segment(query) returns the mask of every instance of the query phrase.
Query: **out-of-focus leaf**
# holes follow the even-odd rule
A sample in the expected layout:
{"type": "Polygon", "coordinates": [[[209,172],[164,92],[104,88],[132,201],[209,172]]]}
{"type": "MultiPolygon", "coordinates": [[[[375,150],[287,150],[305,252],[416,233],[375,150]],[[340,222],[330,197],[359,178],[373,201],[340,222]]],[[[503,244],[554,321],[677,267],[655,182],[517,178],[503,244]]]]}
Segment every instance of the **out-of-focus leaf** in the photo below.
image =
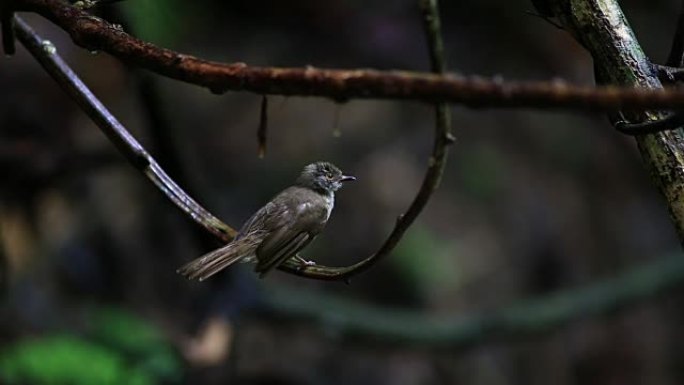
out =
{"type": "Polygon", "coordinates": [[[0,352],[0,382],[4,384],[60,385],[122,384],[149,385],[154,383],[151,377],[142,371],[135,368],[127,367],[123,357],[113,351],[73,336],[65,335],[57,335],[38,339],[19,342],[5,349],[0,352]]]}
{"type": "Polygon", "coordinates": [[[184,22],[183,16],[186,3],[180,0],[136,0],[134,1],[123,1],[120,5],[130,20],[136,36],[145,40],[161,45],[171,45],[182,32],[187,22],[187,17],[184,22]]]}
{"type": "Polygon", "coordinates": [[[455,275],[453,260],[447,255],[453,251],[451,245],[436,238],[426,227],[416,224],[406,234],[393,253],[392,260],[404,276],[420,289],[426,289],[444,285],[459,278],[455,275]]]}
{"type": "Polygon", "coordinates": [[[153,374],[155,377],[174,378],[180,374],[181,368],[180,362],[175,355],[170,346],[161,333],[151,325],[144,320],[122,309],[110,308],[102,308],[92,311],[90,330],[93,337],[107,346],[134,358],[136,365],[145,372],[153,374]]]}
{"type": "Polygon", "coordinates": [[[455,162],[460,169],[459,172],[462,176],[462,180],[459,187],[465,192],[480,200],[489,200],[494,198],[497,193],[501,191],[503,180],[502,170],[505,170],[505,161],[497,151],[489,146],[480,145],[471,147],[462,151],[461,157],[461,161],[455,162]]]}

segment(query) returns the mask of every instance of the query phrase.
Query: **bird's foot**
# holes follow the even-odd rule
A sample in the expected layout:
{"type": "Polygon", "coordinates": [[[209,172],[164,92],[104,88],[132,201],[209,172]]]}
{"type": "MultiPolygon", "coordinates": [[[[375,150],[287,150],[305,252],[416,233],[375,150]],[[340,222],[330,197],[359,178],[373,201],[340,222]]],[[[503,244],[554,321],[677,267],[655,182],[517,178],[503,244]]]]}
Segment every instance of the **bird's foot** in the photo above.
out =
{"type": "Polygon", "coordinates": [[[303,258],[298,255],[297,255],[293,258],[296,260],[301,264],[301,268],[305,268],[304,267],[316,265],[317,264],[313,261],[307,260],[303,258]]]}

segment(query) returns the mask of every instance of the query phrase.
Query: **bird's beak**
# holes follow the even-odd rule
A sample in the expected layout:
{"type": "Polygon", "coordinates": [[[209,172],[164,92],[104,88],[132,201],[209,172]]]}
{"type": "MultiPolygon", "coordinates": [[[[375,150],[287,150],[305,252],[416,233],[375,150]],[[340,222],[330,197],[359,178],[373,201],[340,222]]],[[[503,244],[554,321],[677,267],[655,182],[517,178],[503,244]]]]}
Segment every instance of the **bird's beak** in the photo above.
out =
{"type": "Polygon", "coordinates": [[[340,182],[349,181],[355,181],[356,179],[356,177],[352,176],[344,175],[340,178],[340,182]]]}

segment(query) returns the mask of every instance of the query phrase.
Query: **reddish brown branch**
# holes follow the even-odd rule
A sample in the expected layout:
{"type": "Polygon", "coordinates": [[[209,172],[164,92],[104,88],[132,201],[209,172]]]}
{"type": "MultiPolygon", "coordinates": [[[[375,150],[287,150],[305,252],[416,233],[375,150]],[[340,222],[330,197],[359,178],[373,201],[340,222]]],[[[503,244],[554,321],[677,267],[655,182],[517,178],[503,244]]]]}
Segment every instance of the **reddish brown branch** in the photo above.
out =
{"type": "Polygon", "coordinates": [[[88,49],[107,52],[126,62],[174,79],[206,87],[217,93],[233,90],[248,91],[264,95],[272,94],[326,97],[341,101],[353,98],[396,99],[457,103],[475,107],[545,107],[611,111],[630,109],[670,108],[684,109],[684,91],[675,89],[661,90],[621,87],[592,87],[574,86],[559,82],[505,82],[480,78],[401,71],[349,70],[318,69],[313,67],[301,68],[252,67],[242,63],[223,63],[213,62],[161,48],[133,37],[110,24],[58,0],[13,0],[16,10],[35,12],[47,18],[69,33],[76,44],[88,49]]]}

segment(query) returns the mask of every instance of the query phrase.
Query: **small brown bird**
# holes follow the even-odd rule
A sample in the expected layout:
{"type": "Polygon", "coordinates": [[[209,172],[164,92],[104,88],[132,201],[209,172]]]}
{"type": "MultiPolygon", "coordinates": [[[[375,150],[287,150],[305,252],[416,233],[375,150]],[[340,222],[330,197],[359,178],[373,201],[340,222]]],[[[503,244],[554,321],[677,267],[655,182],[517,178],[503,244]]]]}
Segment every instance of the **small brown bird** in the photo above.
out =
{"type": "MultiPolygon", "coordinates": [[[[317,162],[305,166],[294,186],[285,189],[248,219],[232,242],[221,248],[213,251],[181,267],[177,272],[190,279],[204,280],[237,261],[257,262],[255,270],[261,277],[288,259],[293,257],[316,237],[326,224],[334,206],[334,192],[342,187],[343,182],[355,180],[355,177],[343,175],[339,168],[328,162],[317,162]]],[[[314,263],[303,260],[307,265],[314,263]]]]}

